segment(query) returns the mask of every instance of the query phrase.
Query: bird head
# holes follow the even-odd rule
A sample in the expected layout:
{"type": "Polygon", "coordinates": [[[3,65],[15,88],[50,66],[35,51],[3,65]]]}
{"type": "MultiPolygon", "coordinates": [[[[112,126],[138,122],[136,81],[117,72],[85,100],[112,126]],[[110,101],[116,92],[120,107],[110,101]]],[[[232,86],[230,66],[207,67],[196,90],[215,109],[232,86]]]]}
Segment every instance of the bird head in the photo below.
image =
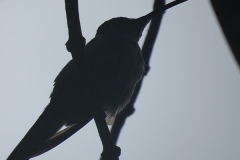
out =
{"type": "Polygon", "coordinates": [[[135,19],[125,18],[127,17],[121,17],[113,18],[107,21],[100,25],[97,31],[97,34],[101,34],[102,35],[110,33],[116,33],[116,32],[130,35],[131,36],[138,41],[140,38],[144,29],[146,26],[150,21],[150,20],[163,12],[168,9],[180,3],[187,1],[188,0],[176,0],[162,7],[143,16],[135,19]]]}

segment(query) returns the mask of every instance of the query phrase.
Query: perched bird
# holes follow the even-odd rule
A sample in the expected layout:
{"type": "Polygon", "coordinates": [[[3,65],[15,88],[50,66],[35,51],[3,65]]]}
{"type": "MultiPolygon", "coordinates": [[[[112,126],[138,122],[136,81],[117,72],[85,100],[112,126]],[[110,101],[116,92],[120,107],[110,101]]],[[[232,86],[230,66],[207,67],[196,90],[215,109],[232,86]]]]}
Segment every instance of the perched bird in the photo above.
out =
{"type": "Polygon", "coordinates": [[[122,17],[110,19],[102,24],[98,29],[95,37],[86,45],[84,50],[85,58],[85,76],[84,87],[79,82],[80,78],[72,60],[69,61],[56,78],[50,101],[43,112],[22,140],[7,159],[10,160],[25,160],[37,155],[40,146],[50,139],[61,134],[56,134],[62,126],[72,126],[83,121],[89,122],[100,111],[104,111],[106,114],[106,120],[108,123],[112,123],[115,117],[129,102],[134,91],[134,88],[141,78],[144,72],[144,62],[138,42],[145,27],[151,19],[163,11],[171,7],[173,7],[171,5],[152,12],[142,17],[135,19],[131,19],[122,17]]]}

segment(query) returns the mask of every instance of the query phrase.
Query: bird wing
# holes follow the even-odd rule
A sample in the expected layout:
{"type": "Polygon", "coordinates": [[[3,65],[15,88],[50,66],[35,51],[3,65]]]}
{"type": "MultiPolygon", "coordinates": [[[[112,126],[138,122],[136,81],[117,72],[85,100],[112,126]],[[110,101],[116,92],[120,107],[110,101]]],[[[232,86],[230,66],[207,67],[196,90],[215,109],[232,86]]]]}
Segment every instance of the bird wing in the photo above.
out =
{"type": "Polygon", "coordinates": [[[81,115],[88,114],[81,119],[78,123],[71,126],[65,130],[58,133],[59,129],[64,125],[69,118],[70,114],[74,111],[70,111],[72,105],[77,105],[78,103],[75,104],[76,99],[80,96],[77,92],[81,89],[78,82],[79,78],[77,74],[72,61],[70,61],[62,70],[59,74],[55,80],[54,88],[51,94],[51,100],[43,112],[24,137],[20,142],[15,148],[7,159],[8,160],[25,160],[37,155],[41,154],[49,150],[62,142],[73,134],[79,129],[90,121],[94,117],[83,110],[83,114],[81,115]]]}

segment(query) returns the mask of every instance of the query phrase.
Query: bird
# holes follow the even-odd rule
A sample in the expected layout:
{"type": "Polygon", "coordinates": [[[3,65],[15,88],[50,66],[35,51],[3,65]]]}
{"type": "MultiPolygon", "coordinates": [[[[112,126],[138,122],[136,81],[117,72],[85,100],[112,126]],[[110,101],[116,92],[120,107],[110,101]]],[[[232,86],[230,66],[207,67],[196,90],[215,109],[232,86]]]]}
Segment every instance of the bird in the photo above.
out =
{"type": "MultiPolygon", "coordinates": [[[[172,3],[139,18],[134,19],[123,17],[112,18],[98,27],[95,37],[84,47],[85,65],[84,72],[86,77],[83,86],[79,81],[84,77],[80,77],[72,59],[70,60],[57,76],[54,82],[53,90],[50,96],[50,102],[45,108],[43,112],[27,133],[6,160],[26,160],[42,153],[49,149],[43,149],[44,151],[38,151],[40,146],[46,142],[59,136],[59,137],[65,133],[59,130],[64,126],[70,127],[82,122],[87,123],[94,118],[97,113],[102,111],[106,114],[105,119],[108,124],[112,124],[116,115],[124,109],[124,108],[129,102],[134,91],[135,87],[142,77],[144,73],[145,64],[138,42],[142,35],[144,29],[151,19],[165,10],[173,6],[172,3]]],[[[53,144],[50,148],[55,146],[58,144],[53,144]]]]}

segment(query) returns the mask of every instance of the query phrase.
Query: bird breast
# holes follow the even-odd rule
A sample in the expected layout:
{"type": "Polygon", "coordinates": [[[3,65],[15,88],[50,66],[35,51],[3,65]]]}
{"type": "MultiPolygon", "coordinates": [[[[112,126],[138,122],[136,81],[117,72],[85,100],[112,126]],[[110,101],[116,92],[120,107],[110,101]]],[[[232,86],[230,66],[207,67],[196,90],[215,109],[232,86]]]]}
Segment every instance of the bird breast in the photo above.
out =
{"type": "Polygon", "coordinates": [[[90,89],[99,101],[96,107],[101,107],[101,109],[105,109],[107,114],[110,116],[114,116],[124,108],[130,100],[136,85],[141,78],[143,74],[144,70],[144,61],[142,57],[138,42],[131,37],[127,35],[118,33],[102,35],[98,35],[86,45],[85,49],[86,65],[86,71],[88,78],[88,85],[90,89]]]}

